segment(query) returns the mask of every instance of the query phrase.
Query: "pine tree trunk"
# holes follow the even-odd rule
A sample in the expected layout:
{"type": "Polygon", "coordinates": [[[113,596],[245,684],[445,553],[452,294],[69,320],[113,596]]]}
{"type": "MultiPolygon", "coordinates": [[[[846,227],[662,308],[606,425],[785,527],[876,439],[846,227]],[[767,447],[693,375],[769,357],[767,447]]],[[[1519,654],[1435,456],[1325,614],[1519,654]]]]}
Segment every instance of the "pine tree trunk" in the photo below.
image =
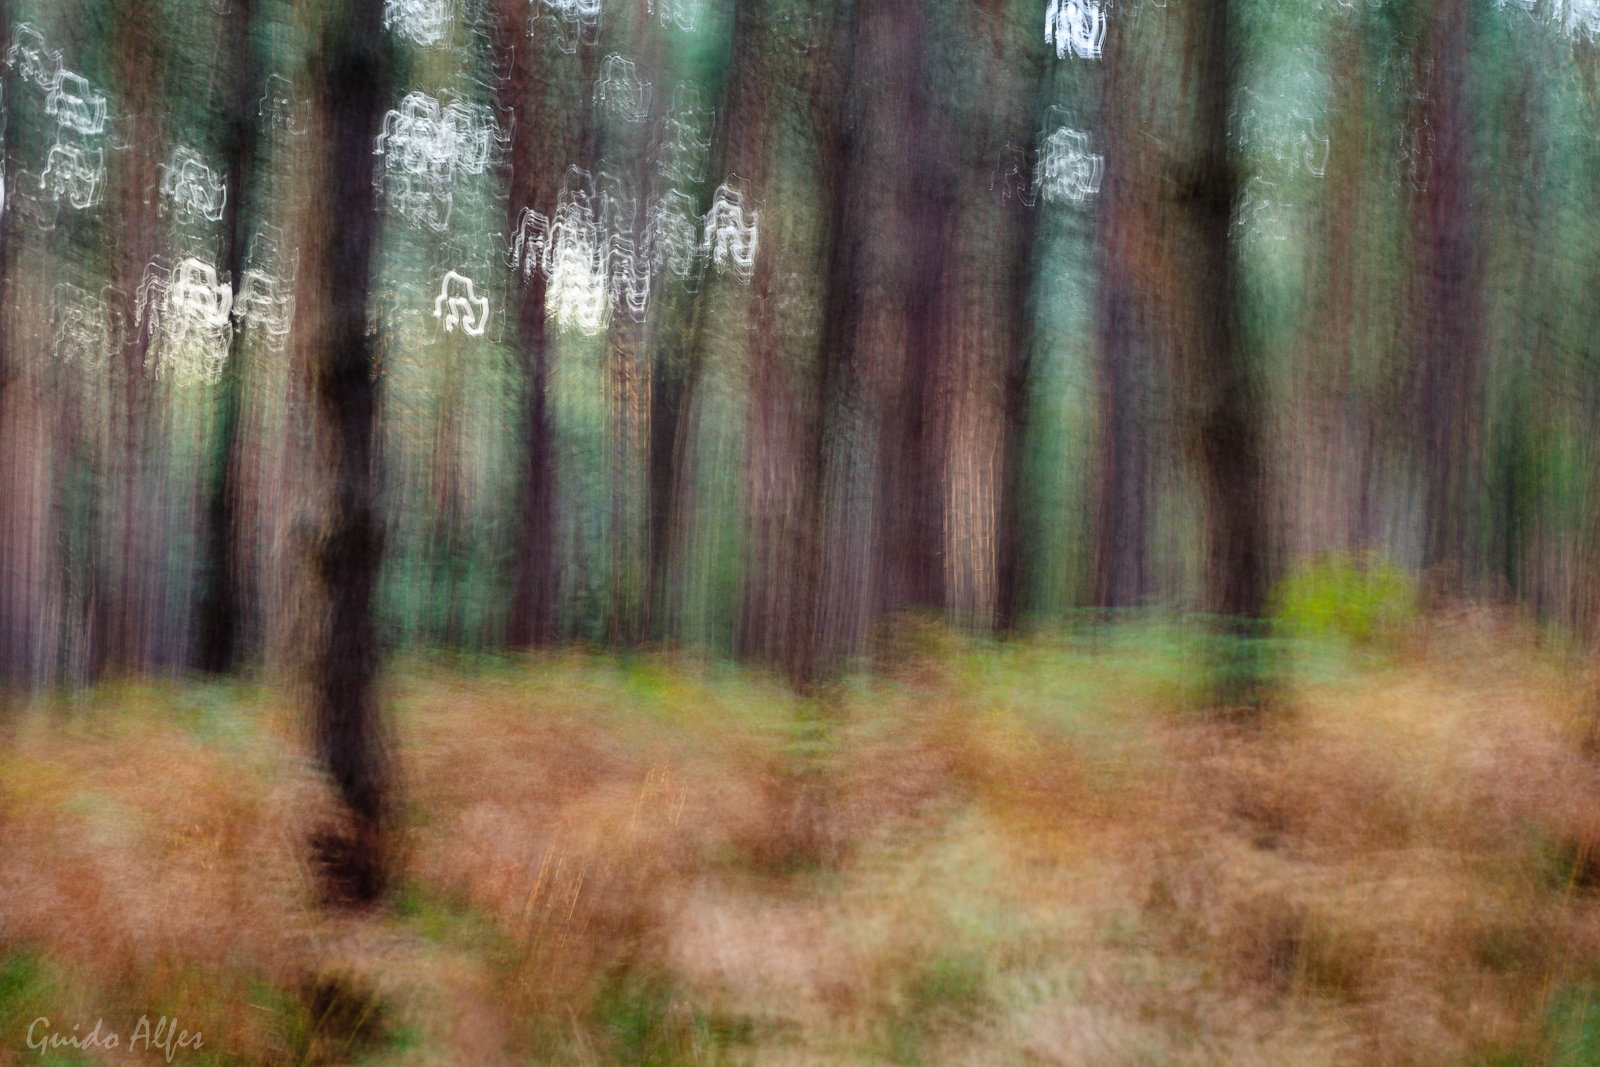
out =
{"type": "Polygon", "coordinates": [[[300,241],[301,260],[294,337],[297,358],[309,381],[319,512],[307,550],[313,626],[309,651],[311,716],[316,752],[345,805],[350,822],[319,842],[319,855],[330,898],[360,903],[376,899],[386,886],[390,770],[373,683],[376,655],[372,602],[381,550],[373,451],[376,391],[375,354],[368,328],[367,302],[381,225],[374,185],[374,145],[389,98],[392,65],[382,33],[382,0],[340,0],[327,14],[319,54],[315,57],[310,200],[300,241]]]}
{"type": "MultiPolygon", "coordinates": [[[[236,328],[216,398],[216,426],[206,507],[198,628],[194,643],[194,664],[201,670],[219,675],[234,671],[240,655],[243,605],[235,557],[240,534],[238,524],[239,463],[236,454],[243,399],[242,359],[245,331],[236,328]]],[[[258,126],[255,120],[261,91],[251,41],[253,0],[236,0],[226,19],[228,50],[233,62],[232,93],[225,107],[226,123],[223,158],[226,193],[224,207],[222,264],[236,293],[242,292],[246,247],[246,201],[252,191],[258,126]]]]}
{"type": "Polygon", "coordinates": [[[1265,608],[1268,574],[1267,514],[1262,464],[1261,404],[1236,313],[1239,299],[1238,248],[1232,237],[1232,218],[1238,195],[1238,173],[1229,157],[1228,114],[1237,62],[1230,46],[1228,0],[1201,0],[1192,11],[1199,151],[1179,206],[1185,235],[1192,238],[1188,298],[1191,382],[1198,404],[1194,429],[1205,486],[1205,544],[1204,609],[1222,625],[1219,661],[1215,666],[1212,701],[1219,705],[1254,705],[1264,696],[1256,630],[1265,608]]]}

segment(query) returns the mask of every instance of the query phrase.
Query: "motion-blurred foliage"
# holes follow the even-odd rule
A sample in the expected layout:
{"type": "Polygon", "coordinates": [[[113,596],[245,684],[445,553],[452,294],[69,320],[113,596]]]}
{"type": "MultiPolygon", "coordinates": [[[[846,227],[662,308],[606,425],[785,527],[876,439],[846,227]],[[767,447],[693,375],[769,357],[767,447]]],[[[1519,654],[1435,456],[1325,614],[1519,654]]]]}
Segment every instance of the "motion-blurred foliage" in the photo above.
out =
{"type": "Polygon", "coordinates": [[[1395,565],[1374,556],[1329,553],[1309,562],[1278,584],[1274,594],[1275,616],[1289,636],[1312,639],[1338,638],[1362,645],[1393,643],[1419,616],[1418,582],[1395,565]]]}

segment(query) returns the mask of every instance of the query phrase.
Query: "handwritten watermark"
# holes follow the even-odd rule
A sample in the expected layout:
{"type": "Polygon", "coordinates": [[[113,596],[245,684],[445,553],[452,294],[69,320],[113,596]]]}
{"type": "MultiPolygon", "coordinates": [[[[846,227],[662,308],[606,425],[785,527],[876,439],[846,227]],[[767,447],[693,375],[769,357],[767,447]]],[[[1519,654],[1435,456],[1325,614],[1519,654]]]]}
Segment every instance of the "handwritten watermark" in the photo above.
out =
{"type": "MultiPolygon", "coordinates": [[[[26,1037],[27,1049],[36,1050],[43,1057],[46,1051],[68,1047],[81,1050],[97,1048],[107,1050],[122,1047],[120,1034],[114,1031],[102,1033],[103,1019],[98,1019],[88,1034],[78,1034],[82,1024],[74,1024],[71,1035],[59,1030],[52,1032],[50,1020],[41,1015],[30,1024],[26,1037]]],[[[202,1046],[202,1033],[198,1029],[191,1034],[186,1028],[180,1032],[177,1018],[160,1017],[153,1030],[149,1018],[141,1015],[125,1047],[130,1053],[143,1042],[143,1051],[163,1053],[167,1062],[171,1063],[177,1050],[199,1050],[202,1046]]]]}

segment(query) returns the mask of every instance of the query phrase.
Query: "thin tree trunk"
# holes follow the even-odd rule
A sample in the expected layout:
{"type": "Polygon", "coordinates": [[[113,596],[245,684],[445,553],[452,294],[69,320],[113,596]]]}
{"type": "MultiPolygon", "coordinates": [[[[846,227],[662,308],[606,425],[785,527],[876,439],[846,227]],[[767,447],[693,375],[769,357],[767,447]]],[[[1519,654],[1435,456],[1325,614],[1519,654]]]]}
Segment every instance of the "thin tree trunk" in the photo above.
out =
{"type": "Polygon", "coordinates": [[[1362,53],[1363,12],[1354,9],[1335,13],[1330,45],[1333,98],[1329,108],[1329,147],[1322,187],[1324,195],[1306,270],[1317,282],[1302,344],[1306,359],[1298,371],[1295,395],[1295,419],[1287,444],[1292,466],[1281,488],[1295,501],[1288,547],[1296,556],[1334,549],[1349,551],[1364,548],[1371,535],[1363,518],[1368,490],[1364,473],[1371,465],[1367,454],[1374,414],[1370,390],[1352,365],[1364,327],[1367,304],[1360,300],[1360,261],[1367,191],[1362,53]]]}
{"type": "Polygon", "coordinates": [[[1481,340],[1477,253],[1472,196],[1472,121],[1466,83],[1470,9],[1469,0],[1432,0],[1426,52],[1432,71],[1423,102],[1414,211],[1420,299],[1415,400],[1426,487],[1423,550],[1423,567],[1451,566],[1468,586],[1475,584],[1480,570],[1478,525],[1472,517],[1481,483],[1476,421],[1481,417],[1481,340]]]}
{"type": "MultiPolygon", "coordinates": [[[[239,661],[243,603],[234,552],[240,540],[238,515],[240,470],[237,454],[244,380],[241,364],[246,330],[236,329],[216,397],[216,426],[206,507],[200,600],[194,662],[200,670],[220,674],[231,673],[239,661]]],[[[237,0],[226,17],[227,51],[233,62],[232,94],[227,104],[223,164],[226,186],[223,225],[223,266],[236,293],[242,291],[246,248],[246,201],[253,191],[257,135],[256,112],[261,91],[251,40],[253,0],[237,0]]]]}
{"type": "Polygon", "coordinates": [[[1137,130],[1127,129],[1133,113],[1128,101],[1137,99],[1137,57],[1126,37],[1132,27],[1120,27],[1106,42],[1099,143],[1106,164],[1096,227],[1096,326],[1099,405],[1091,601],[1097,607],[1116,609],[1141,606],[1150,592],[1147,562],[1150,482],[1148,430],[1142,409],[1148,387],[1151,309],[1146,295],[1151,274],[1140,269],[1155,253],[1150,227],[1148,173],[1153,164],[1137,130]]]}
{"type": "MultiPolygon", "coordinates": [[[[749,406],[746,415],[745,499],[747,544],[742,602],[735,634],[736,653],[781,668],[792,642],[800,638],[789,630],[797,615],[789,602],[796,570],[794,518],[797,508],[795,466],[800,448],[794,367],[786,360],[777,318],[775,275],[777,236],[770,216],[759,220],[762,228],[751,284],[747,356],[750,373],[749,406]]],[[[759,3],[741,7],[736,16],[731,78],[737,87],[731,95],[736,105],[729,168],[750,180],[752,189],[761,190],[766,183],[768,109],[778,103],[768,96],[772,78],[768,63],[770,9],[759,3]]]]}
{"type": "Polygon", "coordinates": [[[1000,52],[1004,60],[1021,68],[1014,82],[999,81],[1021,95],[1021,101],[1010,109],[1009,138],[994,132],[987,141],[993,152],[1010,143],[1022,145],[1023,163],[1014,194],[1006,197],[1001,210],[1000,262],[1008,266],[994,311],[1000,318],[1004,358],[1001,367],[1001,446],[995,565],[994,626],[1003,632],[1017,627],[1028,604],[1025,591],[1027,531],[1024,505],[1027,471],[1024,450],[1028,435],[1035,318],[1033,291],[1039,211],[1024,194],[1031,189],[1039,137],[1040,112],[1051,61],[1035,35],[1029,33],[1027,47],[1000,52]]]}
{"type": "Polygon", "coordinates": [[[116,176],[113,197],[118,209],[116,233],[118,286],[125,295],[125,340],[114,372],[122,390],[113,417],[121,451],[119,477],[121,495],[107,626],[95,629],[107,635],[107,644],[94,659],[124,670],[146,666],[158,651],[150,645],[162,628],[158,578],[164,571],[165,515],[153,514],[151,504],[160,497],[161,458],[150,449],[150,424],[162,396],[163,383],[149,372],[153,314],[139,315],[138,293],[147,271],[166,249],[165,226],[158,213],[156,193],[167,140],[160,105],[163,58],[157,5],[147,0],[129,0],[119,26],[118,77],[130,113],[129,149],[121,166],[112,168],[116,176]]]}
{"type": "MultiPolygon", "coordinates": [[[[1023,500],[1027,473],[1023,448],[1027,439],[1034,322],[1032,292],[1038,217],[1018,195],[1009,199],[1005,207],[1006,251],[1010,269],[1003,292],[1004,338],[1006,348],[1003,385],[1003,445],[996,571],[995,627],[1002,631],[1015,629],[1028,605],[1023,588],[1028,562],[1025,556],[1027,537],[1023,500]]],[[[1030,160],[1038,138],[1029,135],[1024,141],[1030,160]]],[[[1025,109],[1030,118],[1035,117],[1036,105],[1025,109]]],[[[1031,183],[1031,172],[1022,178],[1031,183]]]]}
{"type": "MultiPolygon", "coordinates": [[[[13,440],[16,428],[10,416],[15,398],[16,359],[11,328],[13,273],[18,250],[14,211],[0,202],[0,712],[10,690],[27,679],[29,633],[26,582],[21,566],[20,520],[21,474],[13,440]]],[[[0,71],[0,83],[7,106],[0,113],[0,171],[7,194],[16,187],[17,169],[14,163],[18,126],[17,88],[20,80],[7,69],[0,71]]],[[[15,23],[15,6],[12,0],[0,0],[0,31],[10,40],[15,23]]]]}
{"type": "Polygon", "coordinates": [[[852,232],[849,197],[858,166],[858,137],[850,113],[861,12],[856,4],[839,3],[832,11],[832,39],[838,45],[822,54],[812,86],[811,110],[817,130],[819,163],[826,206],[827,230],[818,260],[824,287],[816,365],[801,453],[800,563],[790,631],[796,636],[788,656],[787,671],[801,690],[808,690],[827,676],[838,647],[837,637],[830,634],[829,561],[830,536],[829,491],[833,439],[843,408],[840,395],[853,375],[855,329],[861,315],[861,292],[853,282],[862,239],[852,232]]]}
{"type": "MultiPolygon", "coordinates": [[[[556,528],[556,463],[553,416],[548,406],[549,332],[546,309],[547,282],[537,266],[528,271],[519,263],[513,288],[521,290],[517,329],[525,395],[522,423],[522,474],[515,532],[512,543],[512,596],[505,640],[513,649],[546,644],[556,640],[555,602],[559,583],[556,528]]],[[[551,50],[543,35],[531,36],[541,10],[520,0],[499,0],[496,10],[498,68],[506,72],[500,91],[501,106],[514,115],[511,145],[512,172],[508,202],[508,232],[516,233],[524,208],[552,217],[566,165],[587,159],[591,132],[587,107],[580,105],[574,115],[563,117],[553,90],[555,79],[546,64],[551,50]]],[[[578,77],[584,93],[593,83],[593,48],[579,44],[578,77]]]]}
{"type": "Polygon", "coordinates": [[[1204,606],[1208,613],[1223,620],[1227,637],[1247,643],[1228,649],[1215,681],[1213,700],[1220,704],[1254,704],[1261,697],[1254,624],[1264,612],[1268,577],[1267,517],[1262,468],[1261,402],[1238,323],[1238,249],[1230,234],[1238,190],[1238,174],[1229,157],[1227,117],[1238,63],[1229,41],[1228,0],[1201,0],[1194,9],[1196,114],[1200,138],[1198,159],[1179,207],[1195,253],[1187,292],[1194,385],[1200,402],[1195,429],[1205,485],[1205,545],[1204,606]]]}

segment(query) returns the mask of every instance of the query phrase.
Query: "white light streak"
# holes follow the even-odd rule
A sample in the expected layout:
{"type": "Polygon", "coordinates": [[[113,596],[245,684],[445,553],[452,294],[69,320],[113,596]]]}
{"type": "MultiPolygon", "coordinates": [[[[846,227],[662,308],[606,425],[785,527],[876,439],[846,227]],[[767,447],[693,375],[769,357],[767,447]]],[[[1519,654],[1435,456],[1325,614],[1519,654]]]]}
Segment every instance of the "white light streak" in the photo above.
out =
{"type": "Polygon", "coordinates": [[[1065,58],[1069,51],[1082,59],[1099,59],[1102,55],[1102,47],[1106,31],[1106,23],[1102,7],[1098,0],[1050,0],[1045,19],[1045,41],[1055,45],[1058,58],[1065,58]]]}

